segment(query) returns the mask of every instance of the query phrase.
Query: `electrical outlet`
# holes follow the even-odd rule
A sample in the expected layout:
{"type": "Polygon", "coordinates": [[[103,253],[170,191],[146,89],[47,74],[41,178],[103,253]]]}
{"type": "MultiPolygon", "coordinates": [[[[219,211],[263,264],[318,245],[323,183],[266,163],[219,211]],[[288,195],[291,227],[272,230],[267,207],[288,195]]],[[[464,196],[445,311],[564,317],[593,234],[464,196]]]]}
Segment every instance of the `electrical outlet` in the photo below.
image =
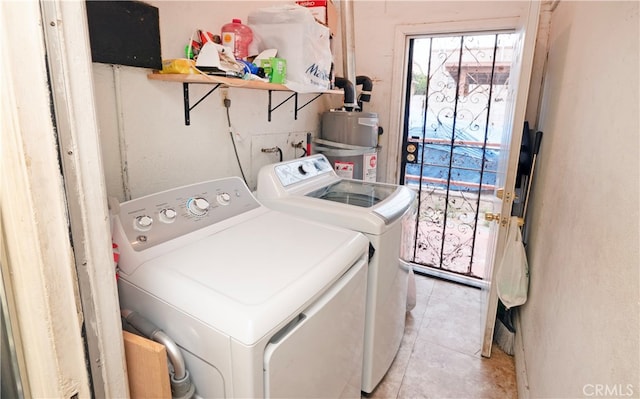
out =
{"type": "Polygon", "coordinates": [[[221,87],[219,88],[220,96],[221,100],[224,106],[224,100],[229,98],[229,94],[228,87],[221,87]]]}

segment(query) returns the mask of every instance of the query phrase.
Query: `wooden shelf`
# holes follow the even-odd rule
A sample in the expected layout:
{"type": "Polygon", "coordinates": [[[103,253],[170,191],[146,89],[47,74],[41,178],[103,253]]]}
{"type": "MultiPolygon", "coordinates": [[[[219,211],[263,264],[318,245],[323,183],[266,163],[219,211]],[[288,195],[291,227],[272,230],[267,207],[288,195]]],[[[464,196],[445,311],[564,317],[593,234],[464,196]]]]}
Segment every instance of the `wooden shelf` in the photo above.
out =
{"type": "Polygon", "coordinates": [[[281,84],[276,84],[260,81],[253,81],[212,75],[192,74],[167,74],[153,73],[147,75],[148,79],[162,81],[183,83],[183,97],[185,121],[185,125],[190,125],[190,111],[194,108],[214,91],[219,87],[250,89],[268,91],[268,121],[271,121],[272,112],[293,98],[294,100],[294,117],[297,121],[297,112],[324,94],[331,94],[342,95],[345,93],[341,90],[330,90],[307,93],[299,93],[292,90],[281,84]],[[189,84],[208,84],[215,86],[191,106],[190,104],[189,88],[189,84]],[[285,92],[283,91],[292,92],[285,100],[272,107],[272,91],[285,92]],[[298,94],[307,94],[314,95],[314,97],[301,106],[298,106],[298,94]]]}
{"type": "MultiPolygon", "coordinates": [[[[152,73],[147,75],[148,79],[162,81],[199,84],[220,84],[226,87],[235,88],[280,91],[294,91],[281,84],[277,84],[255,80],[245,80],[238,78],[231,78],[213,75],[193,74],[170,74],[152,73]]],[[[343,90],[328,90],[320,92],[320,91],[308,93],[311,94],[335,94],[340,95],[344,94],[343,90]]]]}

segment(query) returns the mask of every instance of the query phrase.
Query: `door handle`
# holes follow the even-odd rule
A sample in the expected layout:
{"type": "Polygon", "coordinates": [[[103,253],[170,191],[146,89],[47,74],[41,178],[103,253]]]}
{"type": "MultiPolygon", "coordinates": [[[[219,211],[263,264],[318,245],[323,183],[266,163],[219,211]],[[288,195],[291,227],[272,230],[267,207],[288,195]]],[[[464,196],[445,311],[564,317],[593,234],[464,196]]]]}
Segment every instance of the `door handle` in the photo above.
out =
{"type": "Polygon", "coordinates": [[[485,212],[485,220],[490,222],[495,221],[499,221],[501,216],[500,213],[485,212]]]}
{"type": "MultiPolygon", "coordinates": [[[[499,213],[485,212],[485,220],[490,222],[495,221],[495,222],[499,222],[504,226],[506,226],[508,222],[508,218],[501,219],[501,214],[499,213]]],[[[518,226],[521,226],[520,227],[524,225],[524,219],[520,217],[518,217],[518,226]]]]}

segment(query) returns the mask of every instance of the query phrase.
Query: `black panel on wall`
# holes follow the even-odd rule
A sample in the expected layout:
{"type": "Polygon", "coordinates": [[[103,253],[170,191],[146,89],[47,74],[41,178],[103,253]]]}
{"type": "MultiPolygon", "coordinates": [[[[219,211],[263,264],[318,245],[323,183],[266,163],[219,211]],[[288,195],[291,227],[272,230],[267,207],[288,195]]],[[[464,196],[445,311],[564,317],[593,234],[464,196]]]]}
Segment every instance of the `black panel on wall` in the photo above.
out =
{"type": "Polygon", "coordinates": [[[86,5],[92,56],[93,62],[124,65],[157,69],[161,69],[161,57],[159,23],[159,13],[157,8],[139,1],[97,1],[87,0],[86,5]]]}

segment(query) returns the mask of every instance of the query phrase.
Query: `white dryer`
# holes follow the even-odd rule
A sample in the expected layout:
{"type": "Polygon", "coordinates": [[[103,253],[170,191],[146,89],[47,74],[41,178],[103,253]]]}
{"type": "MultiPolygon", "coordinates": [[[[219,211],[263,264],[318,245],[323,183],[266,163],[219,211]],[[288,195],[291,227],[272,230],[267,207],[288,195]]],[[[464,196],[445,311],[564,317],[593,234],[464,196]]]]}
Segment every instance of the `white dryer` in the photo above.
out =
{"type": "Polygon", "coordinates": [[[122,203],[114,218],[113,235],[120,249],[120,276],[118,284],[121,307],[138,313],[159,327],[178,344],[196,388],[196,394],[205,398],[317,398],[360,397],[360,388],[366,288],[368,241],[363,235],[349,230],[321,224],[268,209],[257,202],[241,179],[229,178],[182,187],[122,203]]]}
{"type": "Polygon", "coordinates": [[[265,166],[258,172],[257,197],[266,206],[300,216],[364,233],[371,243],[370,250],[365,330],[363,374],[361,390],[368,393],[372,392],[388,370],[398,350],[404,333],[409,269],[399,261],[401,247],[403,221],[415,216],[416,198],[415,192],[403,186],[340,178],[324,155],[317,154],[312,156],[265,166]]]}

